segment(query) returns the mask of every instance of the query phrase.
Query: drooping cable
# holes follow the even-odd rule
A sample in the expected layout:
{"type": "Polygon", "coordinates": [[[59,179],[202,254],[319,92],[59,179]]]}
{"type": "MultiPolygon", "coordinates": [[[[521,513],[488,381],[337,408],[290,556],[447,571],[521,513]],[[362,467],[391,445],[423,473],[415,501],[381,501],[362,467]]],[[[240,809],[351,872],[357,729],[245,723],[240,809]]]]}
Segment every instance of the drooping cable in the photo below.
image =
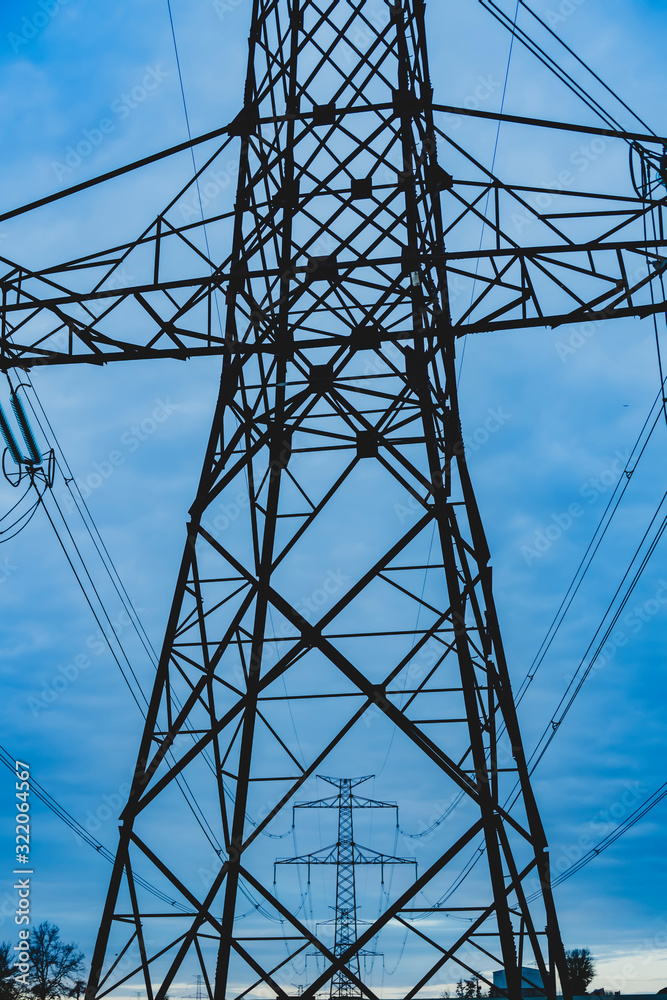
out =
{"type": "MultiPolygon", "coordinates": [[[[192,135],[183,79],[181,65],[171,4],[171,0],[167,0],[167,6],[179,82],[181,96],[187,132],[189,140],[192,144],[192,135]]],[[[200,185],[200,175],[197,168],[193,144],[190,149],[198,201],[203,227],[203,232],[207,256],[210,263],[211,274],[214,270],[211,254],[207,227],[205,221],[203,203],[200,185]]],[[[214,295],[215,304],[220,331],[222,331],[222,321],[218,296],[214,295]]]]}
{"type": "MultiPolygon", "coordinates": [[[[625,572],[603,615],[600,623],[582,658],[580,666],[569,683],[557,707],[528,760],[530,776],[534,772],[560,729],[563,721],[571,709],[585,682],[590,675],[608,639],[667,528],[667,515],[655,527],[661,511],[667,500],[667,493],[665,493],[632,556],[625,572]],[[619,602],[606,628],[602,631],[606,621],[619,597],[619,602]],[[632,568],[638,559],[639,563],[631,577],[632,568]],[[642,556],[644,544],[648,546],[642,556]]],[[[439,907],[454,893],[470,874],[485,853],[485,848],[482,843],[475,850],[455,880],[437,902],[439,907]]],[[[504,803],[504,809],[511,809],[520,793],[518,780],[504,803]]]]}
{"type": "Polygon", "coordinates": [[[32,506],[17,519],[10,527],[0,531],[0,542],[3,543],[10,541],[19,535],[32,520],[38,510],[41,497],[34,502],[32,506]],[[13,532],[5,537],[4,537],[7,532],[13,532]]]}
{"type": "MultiPolygon", "coordinates": [[[[513,21],[513,25],[501,98],[499,114],[503,114],[504,110],[511,62],[516,34],[516,25],[519,7],[519,0],[517,0],[513,21]]],[[[478,250],[478,255],[481,251],[486,227],[486,219],[491,192],[489,189],[486,198],[483,213],[482,225],[478,250]]],[[[498,119],[490,172],[493,176],[497,156],[502,120],[498,119]]],[[[458,385],[460,380],[468,341],[465,337],[456,379],[458,385]]],[[[472,308],[480,261],[478,256],[475,267],[475,274],[471,291],[470,308],[472,308]]]]}
{"type": "MultiPolygon", "coordinates": [[[[664,368],[659,334],[657,314],[654,310],[652,316],[654,331],[654,335],[660,380],[662,410],[667,426],[667,403],[664,368]]],[[[660,264],[659,269],[659,278],[663,300],[665,299],[664,264],[660,264]]],[[[658,237],[655,213],[651,212],[653,235],[656,242],[656,256],[658,256],[658,237]]],[[[648,244],[648,223],[646,213],[642,217],[645,243],[648,244]]],[[[648,281],[652,305],[655,310],[655,290],[653,281],[648,281]]],[[[652,262],[648,262],[649,269],[652,262]]]]}
{"type": "MultiPolygon", "coordinates": [[[[623,132],[622,124],[594,98],[537,43],[533,38],[520,28],[514,28],[515,32],[518,39],[529,51],[590,109],[609,126],[623,132]]],[[[511,18],[492,0],[478,0],[487,11],[504,27],[511,31],[511,18]]]]}
{"type": "Polygon", "coordinates": [[[551,647],[574,600],[610,527],[639,464],[646,451],[659,422],[662,409],[661,399],[665,388],[658,393],[636,440],[621,476],[614,487],[606,506],[562,600],[539,648],[516,694],[516,705],[520,704],[551,647]]]}
{"type": "MultiPolygon", "coordinates": [[[[80,551],[64,518],[61,510],[56,500],[55,505],[62,519],[67,532],[80,561],[91,588],[98,600],[102,609],[102,614],[107,620],[108,625],[122,650],[121,656],[127,666],[123,667],[122,661],[111,644],[109,647],[112,655],[122,675],[139,710],[144,717],[145,710],[140,701],[142,697],[147,707],[148,702],[142,690],[135,672],[119,641],[115,628],[103,604],[81,555],[80,551]],[[135,693],[135,688],[126,673],[126,668],[131,675],[140,694],[135,693]]],[[[93,616],[100,630],[105,634],[105,629],[103,622],[90,597],[85,583],[73,560],[42,496],[37,501],[43,508],[49,522],[93,616]]]]}
{"type": "MultiPolygon", "coordinates": [[[[665,782],[646,799],[621,823],[614,830],[599,841],[595,846],[591,848],[578,860],[558,875],[552,879],[552,885],[557,886],[571,877],[587,865],[630,830],[667,796],[667,782],[665,782]]],[[[538,897],[540,893],[535,893],[527,898],[529,902],[538,897]]]]}
{"type": "Polygon", "coordinates": [[[138,637],[149,659],[157,666],[158,655],[145,629],[106,545],[90,508],[84,498],[75,476],[33,382],[28,377],[28,381],[37,410],[33,404],[33,400],[29,398],[29,405],[44,438],[53,444],[57,457],[57,463],[75,508],[81,518],[95,549],[109,576],[112,586],[138,637]]]}
{"type": "MultiPolygon", "coordinates": [[[[107,637],[103,620],[97,612],[90,598],[83,579],[76,567],[42,497],[40,501],[57,538],[93,615],[106,640],[111,653],[142,716],[145,721],[148,699],[139,680],[96,586],[93,581],[79,547],[75,540],[58,503],[51,494],[71,542],[76,552],[84,572],[98,601],[102,614],[108,625],[120,650],[120,658],[107,637]],[[130,682],[128,672],[135,683],[130,682]],[[120,659],[125,662],[125,669],[120,659]],[[140,699],[144,702],[142,706],[140,699]]],[[[176,781],[196,821],[215,852],[220,857],[223,849],[199,805],[193,792],[184,776],[179,774],[176,781]]]]}
{"type": "Polygon", "coordinates": [[[651,134],[656,135],[653,129],[592,69],[552,28],[548,26],[544,20],[523,0],[519,0],[520,6],[543,27],[587,72],[591,74],[598,83],[616,100],[651,134]]]}
{"type": "MultiPolygon", "coordinates": [[[[7,511],[0,517],[0,524],[9,517],[23,501],[27,497],[30,492],[32,488],[32,483],[30,483],[22,495],[16,503],[7,511]]],[[[4,532],[0,531],[0,535],[4,532]]]]}
{"type": "MultiPolygon", "coordinates": [[[[48,509],[44,497],[46,490],[38,498],[35,507],[42,506],[86,601],[142,717],[145,721],[148,699],[133,668],[129,657],[107,610],[103,599],[93,579],[80,548],[74,537],[63,511],[54,494],[49,491],[49,496],[57,511],[67,534],[62,535],[48,509]],[[84,580],[85,576],[99,607],[98,614],[84,580]],[[81,569],[77,570],[77,564],[66,543],[68,537],[81,569]]],[[[114,587],[131,622],[150,657],[152,651],[155,666],[156,654],[123,585],[117,570],[100,535],[91,513],[76,485],[81,502],[106,554],[105,559],[95,536],[71,490],[77,508],[114,587]]],[[[224,852],[184,775],[178,775],[176,782],[193,816],[216,855],[220,857],[224,852]]],[[[32,392],[49,427],[55,444],[70,475],[70,481],[76,482],[34,386],[29,382],[32,392]]],[[[50,440],[34,407],[30,402],[31,410],[45,439],[50,440]]]]}
{"type": "MultiPolygon", "coordinates": [[[[34,385],[27,376],[32,395],[27,402],[44,439],[53,443],[56,456],[56,464],[67,485],[74,504],[125,612],[132,626],[154,667],[158,667],[158,655],[149,637],[126,589],[101,534],[92,512],[84,498],[57,436],[34,385]]],[[[189,808],[217,856],[221,857],[225,852],[199,804],[185,776],[181,774],[175,780],[189,808]]],[[[130,672],[136,682],[135,687],[121,667],[121,673],[144,719],[145,711],[139,703],[139,697],[147,705],[148,699],[139,680],[130,665],[130,672]]],[[[72,541],[73,536],[62,508],[51,491],[50,495],[72,541]]],[[[120,663],[105,629],[104,622],[96,619],[108,646],[120,668],[120,663]]],[[[207,750],[203,750],[201,754],[212,775],[217,775],[215,764],[207,750]]],[[[123,659],[130,664],[130,659],[112,624],[112,630],[123,659]]],[[[90,574],[80,549],[74,542],[76,552],[86,574],[90,579],[90,574]]],[[[262,830],[262,835],[270,839],[282,839],[291,833],[275,834],[262,830]]],[[[102,598],[95,588],[105,619],[110,620],[102,598]]],[[[176,693],[171,690],[171,697],[178,710],[183,707],[176,693]]],[[[246,819],[254,828],[259,824],[246,812],[246,819]]],[[[184,733],[192,727],[187,721],[184,725],[184,733]]],[[[60,544],[67,555],[63,540],[59,537],[60,544]]],[[[87,601],[88,595],[79,581],[87,601]]],[[[196,740],[196,734],[192,733],[192,738],[196,740]]],[[[169,756],[174,759],[171,750],[169,756]]]]}
{"type": "Polygon", "coordinates": [[[8,542],[22,532],[32,520],[39,506],[39,498],[49,487],[49,475],[42,467],[42,456],[24,410],[22,401],[12,383],[9,373],[5,372],[9,388],[11,408],[15,416],[22,435],[28,447],[29,457],[24,458],[9,420],[0,403],[0,432],[7,448],[1,456],[2,471],[7,482],[14,488],[19,488],[23,482],[27,482],[27,486],[17,501],[5,512],[0,516],[0,525],[8,520],[22,505],[34,487],[38,498],[10,522],[8,526],[0,529],[0,543],[8,542]],[[8,456],[14,464],[15,468],[7,468],[8,456]]]}
{"type": "Polygon", "coordinates": [[[667,528],[667,516],[663,517],[651,538],[651,533],[667,500],[667,493],[665,493],[632,557],[624,575],[606,609],[601,621],[582,658],[580,666],[568,685],[552,717],[528,760],[530,775],[535,770],[567,714],[570,710],[585,681],[591,672],[622,612],[625,608],[646,566],[667,528]],[[640,556],[643,547],[648,539],[648,547],[632,577],[630,575],[633,565],[640,556]],[[601,637],[598,639],[608,615],[612,612],[615,603],[619,597],[618,605],[601,637]],[[623,592],[623,587],[629,577],[629,581],[623,592]],[[568,697],[573,687],[573,693],[568,697]]]}
{"type": "MultiPolygon", "coordinates": [[[[99,854],[112,864],[116,861],[114,855],[84,827],[44,789],[42,785],[31,775],[30,782],[30,792],[44,804],[79,837],[99,854]]],[[[163,901],[176,908],[186,911],[186,907],[168,896],[139,875],[134,873],[134,881],[163,901]]],[[[0,762],[15,773],[16,760],[4,747],[0,746],[0,762]]]]}
{"type": "MultiPolygon", "coordinates": [[[[68,826],[76,836],[80,838],[112,865],[115,861],[115,855],[99,841],[84,827],[31,775],[30,784],[31,793],[46,805],[49,810],[68,826]]],[[[167,904],[184,912],[190,912],[190,907],[187,907],[170,897],[136,872],[133,872],[133,878],[134,882],[167,904]]],[[[4,747],[0,746],[0,761],[10,770],[14,773],[16,758],[12,757],[4,747]]],[[[258,909],[257,903],[245,886],[240,886],[241,891],[252,905],[252,910],[238,917],[242,919],[258,909]]]]}

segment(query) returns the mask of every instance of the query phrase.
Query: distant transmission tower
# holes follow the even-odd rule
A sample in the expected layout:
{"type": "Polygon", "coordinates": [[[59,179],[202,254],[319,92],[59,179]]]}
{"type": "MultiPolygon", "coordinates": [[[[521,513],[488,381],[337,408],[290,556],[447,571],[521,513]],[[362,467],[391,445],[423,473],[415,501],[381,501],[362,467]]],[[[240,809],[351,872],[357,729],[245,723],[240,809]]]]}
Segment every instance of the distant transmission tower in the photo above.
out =
{"type": "Polygon", "coordinates": [[[203,1000],[204,993],[203,990],[203,977],[201,974],[197,974],[195,978],[195,994],[187,994],[183,1000],[203,1000]]]}
{"type": "MultiPolygon", "coordinates": [[[[314,865],[336,865],[336,891],[334,956],[338,958],[349,953],[358,939],[355,867],[359,865],[379,865],[383,871],[385,865],[410,864],[416,866],[415,859],[403,858],[382,854],[354,842],[353,809],[397,809],[396,803],[379,801],[353,795],[353,789],[374,776],[340,779],[318,775],[322,779],[339,789],[337,795],[319,800],[295,803],[294,809],[336,809],[338,813],[338,838],[336,844],[304,855],[277,860],[275,865],[288,865],[303,864],[308,866],[310,883],[310,867],[314,865]]],[[[337,969],[330,986],[330,998],[357,997],[360,993],[354,981],[360,978],[359,956],[364,954],[355,950],[353,957],[337,969]]]]}

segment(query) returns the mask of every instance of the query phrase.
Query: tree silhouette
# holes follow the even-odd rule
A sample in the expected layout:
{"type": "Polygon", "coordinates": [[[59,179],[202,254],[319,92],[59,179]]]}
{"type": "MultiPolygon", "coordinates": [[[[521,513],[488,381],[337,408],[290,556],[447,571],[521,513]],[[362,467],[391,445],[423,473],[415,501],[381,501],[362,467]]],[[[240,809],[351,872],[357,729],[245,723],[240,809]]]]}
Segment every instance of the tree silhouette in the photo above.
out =
{"type": "Polygon", "coordinates": [[[480,985],[478,981],[474,976],[464,981],[460,979],[456,987],[456,998],[478,998],[482,996],[482,993],[480,985]]]}
{"type": "Polygon", "coordinates": [[[42,922],[31,935],[31,969],[30,974],[31,992],[41,1000],[56,1000],[75,987],[83,972],[83,955],[74,943],[66,944],[60,941],[59,928],[46,922],[42,922]]]}
{"type": "Polygon", "coordinates": [[[573,995],[582,995],[586,993],[588,985],[594,977],[595,973],[595,963],[588,948],[582,949],[573,949],[565,952],[565,954],[570,983],[573,995]]]}
{"type": "Polygon", "coordinates": [[[9,943],[4,942],[0,944],[0,1000],[19,1000],[23,992],[18,987],[14,978],[15,960],[9,943]]]}

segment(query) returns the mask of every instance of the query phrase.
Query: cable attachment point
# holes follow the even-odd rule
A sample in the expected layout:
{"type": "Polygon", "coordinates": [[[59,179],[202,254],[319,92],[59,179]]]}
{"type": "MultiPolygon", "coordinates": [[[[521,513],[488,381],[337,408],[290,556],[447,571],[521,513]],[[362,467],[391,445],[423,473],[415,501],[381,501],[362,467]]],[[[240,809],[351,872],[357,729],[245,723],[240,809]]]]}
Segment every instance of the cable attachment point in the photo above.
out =
{"type": "Polygon", "coordinates": [[[53,485],[55,470],[55,457],[52,449],[44,455],[39,447],[27,416],[23,402],[17,390],[12,389],[10,393],[10,404],[28,453],[27,458],[23,454],[8,418],[0,403],[0,430],[6,446],[2,459],[2,469],[6,479],[13,487],[17,487],[26,475],[33,481],[38,477],[49,489],[53,485]],[[7,455],[11,457],[17,469],[7,469],[7,455]]]}
{"type": "Polygon", "coordinates": [[[660,151],[647,148],[635,142],[630,147],[630,173],[633,186],[638,196],[645,201],[662,201],[667,195],[667,145],[660,151]]]}

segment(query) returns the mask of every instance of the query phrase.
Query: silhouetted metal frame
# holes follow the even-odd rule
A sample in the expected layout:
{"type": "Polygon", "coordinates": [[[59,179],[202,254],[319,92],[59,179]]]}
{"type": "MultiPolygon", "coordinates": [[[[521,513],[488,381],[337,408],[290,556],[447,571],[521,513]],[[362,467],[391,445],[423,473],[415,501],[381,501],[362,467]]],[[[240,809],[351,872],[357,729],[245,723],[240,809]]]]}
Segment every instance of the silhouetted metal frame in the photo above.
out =
{"type": "MultiPolygon", "coordinates": [[[[87,997],[104,996],[142,971],[148,1000],[163,1000],[186,955],[196,951],[210,1000],[224,999],[231,952],[239,954],[259,978],[241,996],[262,982],[286,997],[275,977],[278,967],[266,969],[248,952],[234,926],[240,877],[293,928],[296,944],[286,962],[311,945],[330,963],[308,990],[308,997],[344,973],[365,997],[375,996],[349,965],[391,919],[401,922],[441,954],[405,997],[414,997],[451,958],[470,974],[479,975],[459,954],[464,943],[506,967],[509,997],[519,996],[523,943],[529,942],[549,993],[555,997],[557,968],[567,997],[566,968],[551,891],[546,840],[530,785],[492,596],[488,549],[467,469],[458,412],[454,363],[455,339],[469,333],[664,313],[661,280],[665,267],[664,200],[567,191],[568,206],[558,210],[559,191],[502,183],[438,125],[438,115],[447,113],[627,140],[638,150],[662,148],[665,139],[431,103],[423,0],[391,5],[389,21],[372,45],[397,46],[399,79],[393,102],[306,110],[299,107],[298,58],[337,4],[324,4],[316,25],[304,33],[301,12],[318,8],[313,0],[294,0],[281,47],[266,78],[255,79],[255,57],[265,22],[287,0],[254,0],[244,109],[232,124],[0,216],[7,221],[197,145],[210,146],[198,179],[232,143],[241,146],[236,209],[183,224],[169,218],[189,183],[135,241],[34,272],[7,260],[2,280],[0,364],[3,368],[220,355],[223,365],[221,388],[144,732],[95,953],[87,997]],[[342,954],[334,954],[245,868],[242,856],[371,707],[375,707],[475,803],[480,817],[342,954]],[[407,273],[421,276],[410,288],[410,323],[369,331],[379,354],[387,344],[399,346],[406,364],[403,373],[381,355],[403,387],[391,401],[376,393],[386,412],[376,425],[363,407],[354,408],[335,372],[359,346],[354,324],[325,336],[306,335],[333,291],[353,286],[356,274],[373,270],[380,304],[396,291],[395,257],[354,257],[358,228],[340,240],[335,258],[302,265],[293,259],[292,221],[309,207],[299,193],[293,151],[297,124],[324,142],[336,133],[353,135],[355,114],[376,113],[378,130],[359,144],[389,170],[396,168],[379,141],[385,131],[402,144],[404,169],[393,182],[373,185],[363,225],[397,227],[396,187],[403,193],[408,238],[404,251],[407,273]],[[312,509],[285,550],[276,549],[276,529],[294,431],[305,421],[297,405],[328,398],[350,424],[350,439],[322,437],[322,450],[352,448],[355,432],[377,437],[377,457],[425,511],[415,524],[313,625],[271,585],[272,573],[329,502],[361,457],[361,450],[312,509]],[[333,643],[354,634],[323,635],[339,614],[376,578],[408,594],[391,575],[391,563],[433,521],[437,527],[444,575],[449,604],[414,640],[412,656],[432,640],[459,663],[460,688],[428,687],[438,664],[414,688],[391,688],[410,658],[400,661],[381,684],[372,683],[333,643]],[[356,688],[330,697],[360,699],[331,741],[291,781],[276,806],[247,834],[245,819],[255,730],[263,701],[281,701],[270,687],[308,650],[320,650],[356,688]],[[212,750],[226,856],[204,898],[199,898],[134,831],[135,820],[198,756],[212,750]],[[409,922],[417,894],[481,832],[484,837],[493,898],[450,949],[409,922]],[[252,574],[203,526],[204,513],[243,467],[249,476],[258,569],[252,574]],[[142,910],[133,876],[133,852],[155,866],[191,908],[188,928],[153,954],[147,946],[144,923],[177,915],[142,910]],[[196,554],[204,543],[233,569],[246,596],[212,653],[196,554]],[[420,727],[435,720],[410,720],[408,710],[424,693],[460,692],[464,699],[471,746],[462,760],[451,759],[420,727]],[[168,700],[167,727],[158,721],[172,669],[184,662],[178,637],[197,619],[204,673],[193,672],[189,697],[180,705],[168,700]],[[494,750],[499,725],[507,729],[527,821],[519,823],[500,800],[501,767],[494,750]],[[299,635],[271,667],[262,665],[269,607],[280,612],[299,635]],[[250,176],[257,135],[273,126],[288,137],[262,175],[264,202],[250,176]],[[414,425],[417,413],[430,473],[426,478],[382,427],[414,425]],[[296,362],[307,372],[311,356],[322,344],[337,351],[330,378],[313,378],[298,396],[288,367],[296,362]],[[224,261],[211,259],[196,242],[201,229],[234,219],[233,251],[224,261]],[[178,760],[169,763],[174,740],[197,704],[207,705],[211,725],[178,760]],[[249,407],[243,369],[255,358],[276,398],[263,415],[249,407]],[[547,919],[548,954],[544,955],[522,884],[532,870],[538,872],[547,919]],[[235,642],[245,663],[245,690],[215,675],[221,648],[235,642]],[[492,231],[494,246],[448,251],[446,243],[471,219],[492,231]],[[145,247],[151,248],[152,272],[132,285],[114,287],[119,268],[145,247]],[[248,268],[247,216],[255,219],[258,245],[273,246],[277,264],[256,271],[248,268]],[[508,234],[509,206],[522,210],[544,237],[526,248],[508,234]],[[116,318],[130,304],[150,327],[142,339],[120,340],[116,318]],[[475,279],[470,305],[451,322],[448,287],[458,278],[475,279]],[[190,274],[164,279],[164,259],[175,245],[191,254],[190,274]],[[232,774],[219,737],[231,725],[241,728],[238,772],[232,774]],[[287,113],[259,115],[257,94],[285,87],[287,113]],[[439,163],[437,141],[467,162],[472,176],[453,178],[439,163]],[[103,974],[109,934],[114,921],[128,926],[128,942],[103,974]],[[531,845],[533,859],[519,871],[507,836],[510,829],[531,845]],[[602,225],[585,245],[567,236],[568,218],[602,225]],[[490,916],[497,920],[501,957],[476,941],[490,916]],[[267,450],[267,500],[261,508],[253,461],[267,450]],[[209,976],[202,949],[205,936],[220,941],[215,981],[209,976]],[[157,993],[151,985],[152,966],[172,949],[176,953],[157,993]],[[214,714],[216,683],[239,699],[222,717],[214,714]],[[109,984],[122,957],[136,942],[141,962],[109,984]],[[468,538],[450,494],[454,477],[462,493],[468,538]],[[561,292],[567,308],[550,309],[540,283],[561,292]],[[539,212],[527,199],[540,194],[552,196],[556,210],[539,212]],[[236,412],[240,429],[227,441],[222,429],[227,411],[236,412]],[[513,892],[519,901],[520,931],[515,935],[508,899],[513,892]],[[230,815],[223,778],[235,779],[237,792],[230,815]],[[244,638],[241,618],[253,607],[253,633],[244,638]],[[215,329],[221,295],[226,298],[225,329],[215,329]],[[184,595],[194,595],[195,611],[181,619],[184,595]],[[117,905],[122,884],[128,887],[130,913],[117,905]],[[313,265],[327,291],[313,295],[313,265]],[[250,295],[261,280],[266,285],[263,305],[250,295]],[[211,910],[221,889],[225,898],[220,919],[211,910]],[[481,710],[490,736],[486,747],[478,719],[481,710]],[[80,292],[81,274],[91,274],[90,291],[80,292]],[[466,625],[466,609],[471,608],[476,626],[466,625]],[[654,239],[640,234],[650,220],[654,239]],[[442,218],[441,199],[448,201],[448,220],[442,218]],[[411,696],[401,709],[392,698],[411,696]],[[483,660],[486,682],[477,675],[483,660]]],[[[343,211],[353,196],[321,179],[343,211]]],[[[336,177],[347,167],[332,147],[336,177]]],[[[350,20],[362,16],[363,3],[350,4],[350,20]]],[[[331,56],[322,50],[319,72],[331,56]]]]}
{"type": "MultiPolygon", "coordinates": [[[[395,864],[414,865],[416,877],[417,868],[416,859],[386,855],[360,845],[354,841],[353,828],[353,809],[392,809],[396,811],[398,824],[398,808],[396,803],[375,800],[355,795],[353,789],[369,779],[372,775],[357,778],[337,779],[321,775],[317,776],[338,788],[338,795],[312,801],[296,802],[293,809],[335,809],[338,813],[338,836],[336,844],[304,855],[277,859],[274,865],[274,882],[276,865],[307,865],[309,882],[311,865],[334,865],[336,869],[336,887],[334,956],[338,956],[350,950],[357,938],[356,865],[389,866],[395,864]]],[[[330,998],[355,996],[354,984],[347,972],[356,973],[356,980],[360,978],[359,953],[353,949],[353,966],[336,972],[331,981],[330,998]]]]}

